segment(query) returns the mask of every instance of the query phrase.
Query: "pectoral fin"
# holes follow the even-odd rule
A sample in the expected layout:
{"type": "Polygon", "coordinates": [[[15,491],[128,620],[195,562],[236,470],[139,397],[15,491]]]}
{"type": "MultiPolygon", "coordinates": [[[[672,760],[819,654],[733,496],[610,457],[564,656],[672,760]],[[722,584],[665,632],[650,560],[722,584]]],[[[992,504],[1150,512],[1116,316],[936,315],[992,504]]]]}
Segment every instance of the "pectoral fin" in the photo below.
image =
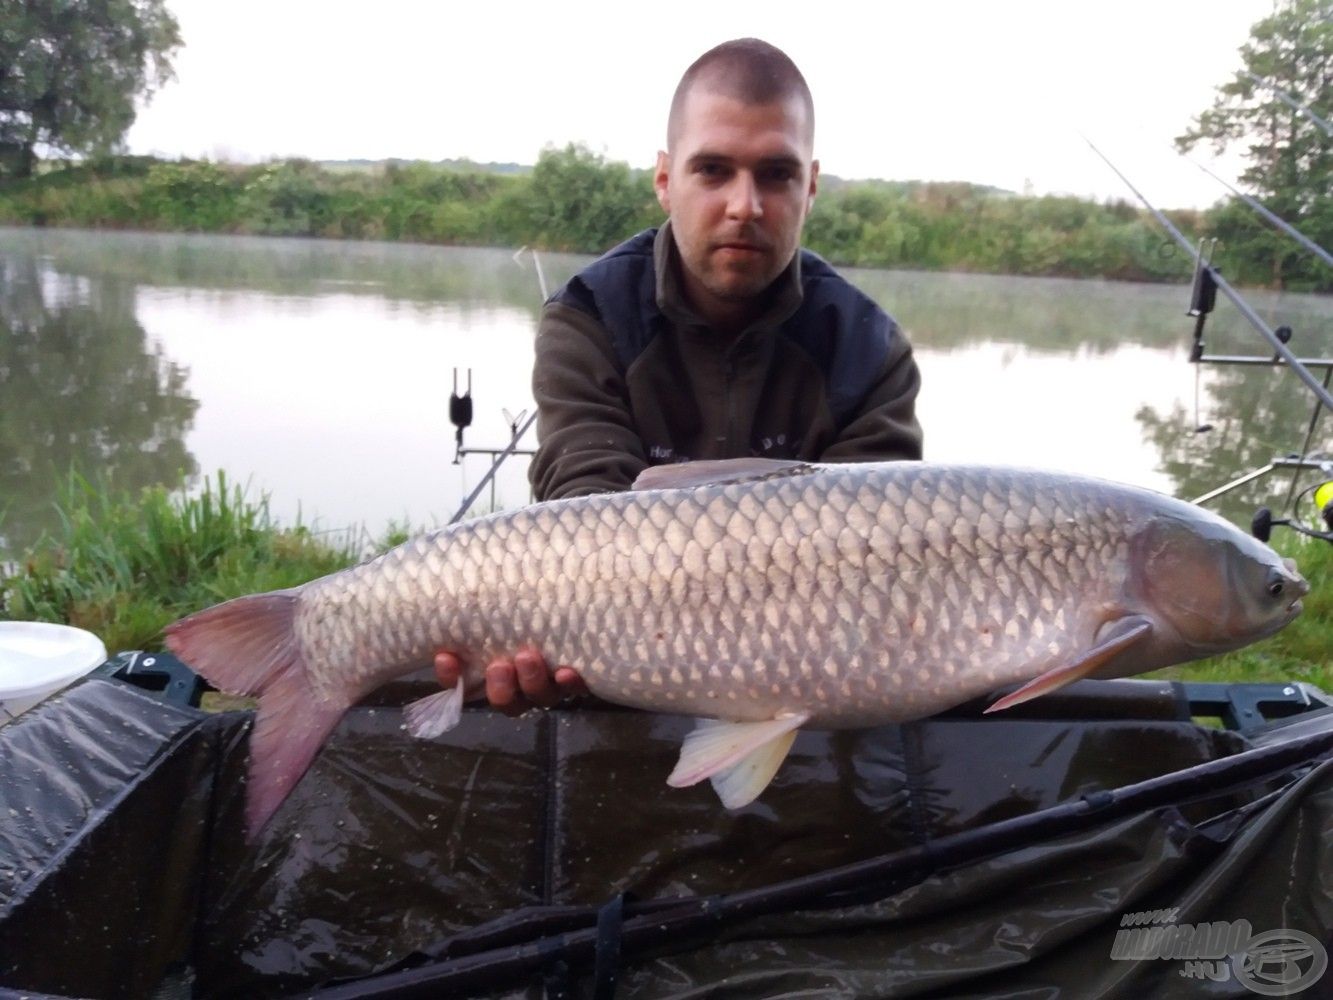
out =
{"type": "Polygon", "coordinates": [[[454,728],[460,722],[464,696],[464,686],[461,680],[452,688],[441,691],[408,704],[403,710],[408,730],[414,737],[426,739],[435,738],[454,728]]]}
{"type": "Polygon", "coordinates": [[[1009,708],[1053,691],[1094,672],[1115,656],[1134,645],[1147,639],[1153,633],[1151,620],[1139,615],[1131,615],[1103,627],[1097,644],[1073,662],[1045,672],[1011,693],[997,700],[982,714],[987,714],[1009,708]]]}
{"type": "Polygon", "coordinates": [[[808,713],[800,713],[762,722],[727,722],[715,720],[699,720],[694,731],[685,738],[678,763],[666,782],[673,787],[688,787],[706,778],[710,779],[724,806],[730,809],[739,808],[754,800],[770,782],[786,756],[795,738],[795,731],[809,719],[808,713]]]}

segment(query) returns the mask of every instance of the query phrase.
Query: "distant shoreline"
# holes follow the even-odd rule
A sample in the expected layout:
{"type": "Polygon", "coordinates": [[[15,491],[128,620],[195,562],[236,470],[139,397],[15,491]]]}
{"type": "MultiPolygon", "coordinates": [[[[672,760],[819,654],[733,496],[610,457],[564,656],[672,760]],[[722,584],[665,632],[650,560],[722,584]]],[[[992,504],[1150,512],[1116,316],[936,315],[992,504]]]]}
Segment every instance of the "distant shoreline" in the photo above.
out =
{"type": "MultiPolygon", "coordinates": [[[[455,164],[276,161],[252,165],[129,157],[48,166],[32,178],[0,184],[0,225],[304,237],[484,247],[532,247],[540,250],[598,254],[663,219],[647,172],[609,161],[578,146],[544,151],[535,166],[455,164]]],[[[1147,212],[1126,200],[1100,202],[1068,196],[1027,196],[962,182],[824,180],[805,228],[803,244],[836,266],[1165,283],[1188,281],[1193,265],[1147,212]]],[[[1276,270],[1267,243],[1237,244],[1221,244],[1214,260],[1235,285],[1317,292],[1333,292],[1333,276],[1306,277],[1299,264],[1276,270]]],[[[1195,243],[1211,235],[1215,210],[1182,209],[1164,214],[1195,243]]]]}

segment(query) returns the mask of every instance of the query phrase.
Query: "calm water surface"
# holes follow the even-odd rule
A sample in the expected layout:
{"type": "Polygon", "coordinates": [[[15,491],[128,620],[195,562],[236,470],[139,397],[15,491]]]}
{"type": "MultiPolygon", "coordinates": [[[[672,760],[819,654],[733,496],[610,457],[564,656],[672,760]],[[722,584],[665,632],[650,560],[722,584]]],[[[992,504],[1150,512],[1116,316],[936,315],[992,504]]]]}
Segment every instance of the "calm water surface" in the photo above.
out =
{"type": "MultiPolygon", "coordinates": [[[[325,529],[382,531],[393,520],[423,527],[447,521],[490,463],[483,455],[457,461],[447,406],[455,371],[471,369],[475,416],[464,443],[479,448],[506,444],[511,417],[529,409],[532,336],[542,295],[530,256],[499,250],[251,238],[0,229],[0,545],[17,552],[53,522],[52,498],[63,469],[110,473],[127,486],[160,483],[191,488],[219,469],[268,498],[277,517],[325,529]]],[[[1199,419],[1215,429],[1195,434],[1196,369],[1186,362],[1193,321],[1185,317],[1187,287],[847,269],[847,275],[901,322],[915,345],[925,384],[919,406],[930,460],[1037,465],[1105,476],[1191,497],[1302,445],[1311,410],[1309,395],[1291,375],[1261,369],[1205,368],[1197,386],[1199,419]]],[[[1292,325],[1299,354],[1326,356],[1333,348],[1333,298],[1253,292],[1248,297],[1271,325],[1292,325]]],[[[1264,353],[1256,335],[1222,299],[1207,328],[1212,351],[1264,353]]],[[[496,502],[509,507],[529,500],[524,457],[508,461],[497,480],[496,502]]],[[[543,254],[544,274],[553,288],[591,258],[543,254]]],[[[1239,497],[1229,513],[1242,518],[1249,504],[1285,497],[1287,483],[1272,481],[1239,497]]]]}

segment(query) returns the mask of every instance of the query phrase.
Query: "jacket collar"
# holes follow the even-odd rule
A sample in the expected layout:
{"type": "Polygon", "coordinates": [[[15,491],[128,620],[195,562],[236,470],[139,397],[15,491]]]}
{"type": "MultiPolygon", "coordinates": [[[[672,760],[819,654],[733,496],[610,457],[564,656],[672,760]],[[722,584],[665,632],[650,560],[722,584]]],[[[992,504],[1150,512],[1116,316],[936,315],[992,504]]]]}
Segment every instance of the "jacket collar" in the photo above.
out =
{"type": "MultiPolygon", "coordinates": [[[[654,239],[653,252],[657,306],[671,321],[683,327],[709,327],[685,298],[679,275],[679,255],[668,218],[659,228],[654,239]]],[[[775,329],[796,313],[803,299],[801,276],[801,253],[798,249],[789,265],[777,276],[766,294],[773,294],[769,307],[740,333],[775,329]]]]}

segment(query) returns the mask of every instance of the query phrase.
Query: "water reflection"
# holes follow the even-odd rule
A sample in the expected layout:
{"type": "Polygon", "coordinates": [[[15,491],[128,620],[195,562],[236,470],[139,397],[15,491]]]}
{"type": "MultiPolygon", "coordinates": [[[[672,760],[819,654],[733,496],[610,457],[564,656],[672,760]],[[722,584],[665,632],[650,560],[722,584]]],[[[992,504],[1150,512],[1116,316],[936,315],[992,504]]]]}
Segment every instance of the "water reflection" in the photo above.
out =
{"type": "Polygon", "coordinates": [[[155,482],[178,486],[197,470],[185,441],[199,403],[187,392],[187,373],[151,345],[135,314],[135,285],[121,278],[61,273],[46,266],[32,255],[0,255],[0,459],[0,549],[19,551],[57,521],[52,502],[59,481],[73,470],[130,491],[155,482]]]}
{"type": "MultiPolygon", "coordinates": [[[[1185,317],[1189,302],[1188,271],[1182,271],[1181,285],[972,274],[848,269],[844,273],[885,308],[912,334],[913,341],[933,349],[952,349],[986,343],[1022,344],[1032,352],[1068,354],[1080,351],[1098,356],[1131,345],[1171,351],[1174,358],[1188,347],[1194,321],[1185,317]]],[[[1246,300],[1270,326],[1291,325],[1304,342],[1302,352],[1313,352],[1333,334],[1333,296],[1289,294],[1257,289],[1244,291],[1246,300]]],[[[1213,353],[1255,353],[1262,339],[1226,299],[1219,296],[1217,308],[1207,321],[1208,346],[1213,353]]]]}
{"type": "MultiPolygon", "coordinates": [[[[313,297],[329,294],[381,297],[392,302],[432,308],[445,301],[463,310],[508,306],[526,311],[535,319],[542,300],[530,254],[518,254],[512,249],[428,246],[411,244],[195,234],[107,233],[68,231],[0,229],[0,253],[39,254],[64,273],[119,279],[131,285],[151,288],[259,292],[283,296],[313,297]]],[[[542,253],[542,268],[552,290],[572,275],[590,258],[575,255],[542,253]]]]}
{"type": "Polygon", "coordinates": [[[857,285],[883,305],[921,343],[935,349],[953,349],[979,343],[1021,343],[1032,351],[1066,353],[1081,351],[1104,353],[1129,345],[1171,349],[1182,344],[1185,292],[1177,286],[1117,283],[1104,281],[956,273],[944,274],[859,270],[847,272],[857,285]]]}
{"type": "MultiPolygon", "coordinates": [[[[334,530],[362,525],[376,535],[393,519],[419,528],[446,520],[487,467],[480,456],[453,465],[453,430],[445,416],[454,367],[473,369],[477,418],[466,440],[474,448],[505,444],[510,413],[531,407],[532,336],[541,298],[531,258],[506,250],[287,239],[0,229],[0,299],[5,337],[0,358],[0,504],[11,508],[6,532],[20,545],[51,521],[52,485],[71,463],[134,487],[154,481],[176,486],[201,471],[222,470],[269,497],[274,515],[334,530]]],[[[1207,369],[1202,378],[1202,417],[1217,429],[1195,436],[1186,287],[958,274],[848,270],[848,276],[896,317],[912,336],[925,380],[920,404],[929,459],[1045,466],[1113,478],[1192,498],[1301,445],[1310,412],[1305,390],[1287,373],[1250,369],[1207,369]]],[[[1271,325],[1292,324],[1300,354],[1323,354],[1333,328],[1333,298],[1253,292],[1246,296],[1271,325]]],[[[1228,303],[1209,319],[1210,351],[1254,354],[1257,337],[1228,303]]],[[[1255,502],[1281,506],[1287,483],[1267,480],[1228,500],[1225,512],[1246,522],[1255,502]]],[[[496,499],[509,507],[528,499],[524,459],[505,464],[496,499]]],[[[571,276],[588,257],[542,254],[549,288],[571,276]]]]}
{"type": "MultiPolygon", "coordinates": [[[[1313,395],[1287,370],[1224,366],[1208,369],[1198,418],[1191,408],[1177,403],[1168,412],[1145,406],[1137,415],[1146,437],[1160,454],[1160,465],[1179,495],[1192,500],[1280,457],[1299,452],[1313,411],[1313,395]]],[[[1279,471],[1239,487],[1207,505],[1240,525],[1248,524],[1257,507],[1265,504],[1280,512],[1291,490],[1292,471],[1279,471]]],[[[1317,452],[1327,449],[1327,440],[1317,425],[1311,448],[1317,452]]],[[[1315,480],[1319,473],[1301,473],[1297,479],[1298,487],[1315,480]]],[[[1304,518],[1312,512],[1313,507],[1297,512],[1304,518]]]]}

